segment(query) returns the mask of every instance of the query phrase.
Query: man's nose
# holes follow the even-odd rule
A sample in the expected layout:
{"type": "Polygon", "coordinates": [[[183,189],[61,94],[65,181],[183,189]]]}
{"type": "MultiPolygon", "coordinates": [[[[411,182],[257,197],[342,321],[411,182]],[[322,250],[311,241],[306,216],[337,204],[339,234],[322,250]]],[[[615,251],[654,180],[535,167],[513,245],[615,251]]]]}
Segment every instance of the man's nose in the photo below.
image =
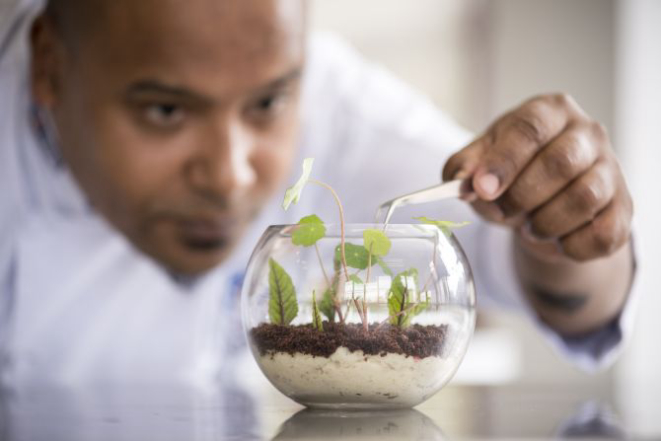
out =
{"type": "Polygon", "coordinates": [[[244,193],[256,180],[256,174],[250,160],[252,148],[252,138],[240,122],[232,120],[214,124],[204,131],[195,153],[187,168],[189,181],[196,190],[224,200],[234,200],[242,197],[244,193]]]}

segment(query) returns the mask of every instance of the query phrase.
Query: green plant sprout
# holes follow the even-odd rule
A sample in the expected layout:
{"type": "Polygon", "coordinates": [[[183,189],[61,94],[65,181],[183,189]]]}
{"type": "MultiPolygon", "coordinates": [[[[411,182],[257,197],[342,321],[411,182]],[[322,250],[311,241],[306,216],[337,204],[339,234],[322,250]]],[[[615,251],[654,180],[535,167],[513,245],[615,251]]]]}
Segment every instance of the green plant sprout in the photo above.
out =
{"type": "Polygon", "coordinates": [[[313,289],[312,298],[312,321],[313,327],[319,331],[323,332],[323,323],[321,318],[316,300],[316,294],[314,290],[313,289]]]}
{"type": "MultiPolygon", "coordinates": [[[[286,211],[291,204],[298,202],[307,183],[312,183],[325,188],[331,192],[338,206],[340,221],[340,243],[334,250],[334,273],[332,278],[328,278],[317,242],[326,235],[326,228],[323,221],[317,215],[313,214],[301,218],[292,233],[292,243],[299,246],[314,247],[326,283],[326,287],[318,304],[314,289],[312,295],[312,327],[323,333],[322,313],[331,323],[338,317],[343,324],[352,304],[356,308],[365,332],[369,332],[367,302],[367,285],[370,281],[372,267],[377,263],[385,273],[392,278],[391,286],[387,294],[388,318],[378,325],[376,329],[388,322],[393,325],[402,328],[407,327],[414,317],[429,307],[430,301],[427,285],[432,280],[432,273],[422,289],[426,296],[424,301],[420,302],[419,293],[417,301],[412,298],[411,292],[417,292],[418,269],[412,268],[395,275],[383,259],[390,251],[392,243],[381,229],[367,229],[363,231],[363,246],[345,242],[344,211],[339,197],[333,188],[327,184],[310,178],[314,158],[306,158],[303,162],[303,173],[296,183],[286,190],[282,206],[286,211]],[[342,274],[346,282],[352,282],[351,298],[347,303],[346,311],[342,312],[338,291],[342,282],[342,274]],[[362,298],[356,298],[354,288],[356,284],[365,286],[362,298]],[[362,270],[366,272],[364,282],[358,275],[362,270]],[[350,274],[348,268],[357,269],[356,273],[350,274]]],[[[269,316],[272,323],[287,325],[298,315],[298,307],[295,290],[291,278],[281,266],[271,258],[269,262],[269,316]]],[[[436,226],[448,237],[451,233],[451,229],[463,226],[468,222],[459,223],[436,220],[422,216],[413,218],[423,223],[436,226]]]]}
{"type": "Polygon", "coordinates": [[[410,294],[410,290],[416,290],[418,273],[417,269],[412,268],[397,275],[393,281],[388,300],[388,306],[391,324],[401,327],[405,327],[409,325],[412,318],[425,310],[429,305],[429,298],[428,293],[425,302],[421,303],[416,303],[412,301],[410,294]]]}
{"type": "Polygon", "coordinates": [[[269,308],[269,316],[272,323],[283,325],[288,325],[295,318],[298,313],[298,306],[295,289],[291,278],[287,273],[274,259],[269,258],[269,289],[270,293],[269,308]]]}
{"type": "Polygon", "coordinates": [[[332,187],[322,182],[309,178],[314,160],[313,158],[306,158],[302,163],[303,173],[297,182],[290,188],[286,190],[282,206],[285,211],[288,209],[291,203],[297,203],[300,199],[303,189],[308,182],[324,187],[332,193],[338,207],[339,211],[341,230],[341,261],[344,269],[346,280],[349,276],[346,262],[345,247],[344,216],[344,210],[338,195],[332,187]]]}

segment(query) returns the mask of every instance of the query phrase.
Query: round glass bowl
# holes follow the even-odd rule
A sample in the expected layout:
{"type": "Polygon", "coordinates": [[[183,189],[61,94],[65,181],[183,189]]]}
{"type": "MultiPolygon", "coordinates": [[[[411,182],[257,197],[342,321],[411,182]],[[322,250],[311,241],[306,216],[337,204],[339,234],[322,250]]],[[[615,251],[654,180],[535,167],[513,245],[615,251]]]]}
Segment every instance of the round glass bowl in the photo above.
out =
{"type": "Polygon", "coordinates": [[[309,407],[370,409],[411,407],[421,403],[442,388],[453,376],[464,356],[474,329],[475,317],[475,291],[471,271],[462,249],[453,235],[430,225],[398,224],[383,225],[361,224],[345,224],[344,260],[342,256],[341,227],[332,223],[311,228],[298,225],[268,226],[251,256],[242,290],[242,311],[244,328],[253,354],[261,369],[274,386],[291,399],[309,407]]]}

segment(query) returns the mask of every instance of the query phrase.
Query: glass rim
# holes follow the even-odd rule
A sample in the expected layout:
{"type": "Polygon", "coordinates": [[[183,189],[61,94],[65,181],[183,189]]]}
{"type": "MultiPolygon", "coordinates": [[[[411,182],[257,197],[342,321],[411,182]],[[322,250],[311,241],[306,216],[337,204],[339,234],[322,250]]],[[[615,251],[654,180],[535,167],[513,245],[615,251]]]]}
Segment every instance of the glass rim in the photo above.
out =
{"type": "MultiPolygon", "coordinates": [[[[349,227],[349,226],[358,228],[365,227],[373,228],[374,227],[383,227],[384,223],[352,222],[348,223],[344,223],[345,228],[349,227]]],[[[404,227],[418,227],[438,229],[433,225],[421,223],[394,223],[392,222],[387,224],[387,227],[395,226],[404,227]]],[[[293,224],[272,224],[267,226],[267,228],[278,228],[295,227],[301,224],[295,223],[293,224]]],[[[340,227],[342,223],[336,222],[323,222],[324,226],[340,227]]]]}
{"type": "MultiPolygon", "coordinates": [[[[440,236],[444,236],[453,241],[457,240],[456,235],[449,229],[449,235],[444,234],[439,228],[433,225],[418,223],[389,223],[384,231],[388,237],[390,232],[394,236],[405,234],[409,237],[413,234],[413,237],[428,238],[440,236]]],[[[360,232],[370,229],[377,229],[383,231],[384,224],[380,223],[344,223],[345,237],[355,236],[360,232]]],[[[278,233],[285,237],[289,237],[294,228],[301,224],[273,224],[266,227],[265,232],[278,233]]],[[[322,223],[326,229],[325,238],[340,238],[341,234],[341,223],[322,223]]]]}

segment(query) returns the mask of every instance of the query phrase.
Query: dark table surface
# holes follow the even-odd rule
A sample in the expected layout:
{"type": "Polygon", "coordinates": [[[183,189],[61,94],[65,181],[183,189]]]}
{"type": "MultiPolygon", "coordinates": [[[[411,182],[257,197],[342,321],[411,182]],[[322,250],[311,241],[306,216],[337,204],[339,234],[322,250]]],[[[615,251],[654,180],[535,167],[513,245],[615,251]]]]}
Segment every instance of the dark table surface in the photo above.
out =
{"type": "MultiPolygon", "coordinates": [[[[317,411],[305,409],[281,395],[264,382],[246,386],[236,379],[229,378],[213,387],[176,386],[172,385],[74,386],[33,385],[2,391],[0,403],[0,439],[4,441],[30,440],[67,441],[86,440],[259,440],[350,439],[354,440],[395,439],[557,439],[588,437],[598,439],[643,439],[634,419],[626,420],[620,404],[611,391],[574,385],[464,386],[449,386],[415,409],[382,412],[317,411]]],[[[661,434],[647,434],[643,436],[652,439],[661,439],[661,434]]]]}

